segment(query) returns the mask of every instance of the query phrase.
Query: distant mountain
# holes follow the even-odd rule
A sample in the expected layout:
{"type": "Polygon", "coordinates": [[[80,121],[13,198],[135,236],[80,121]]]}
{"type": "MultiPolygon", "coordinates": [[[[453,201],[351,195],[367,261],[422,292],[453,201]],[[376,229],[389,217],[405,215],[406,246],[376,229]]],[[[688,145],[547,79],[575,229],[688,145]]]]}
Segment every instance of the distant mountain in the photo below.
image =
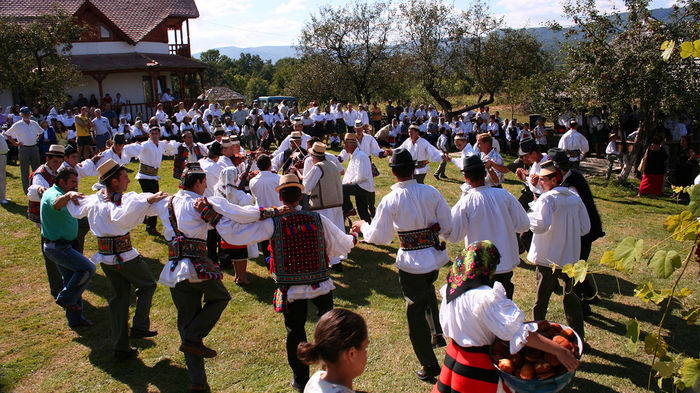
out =
{"type": "MultiPolygon", "coordinates": [[[[268,46],[241,48],[234,46],[215,48],[222,54],[234,59],[238,59],[241,53],[248,53],[254,55],[258,55],[264,60],[271,60],[273,64],[283,57],[297,57],[297,53],[293,46],[268,46]]],[[[537,40],[541,42],[544,50],[549,51],[557,51],[559,47],[559,43],[565,40],[565,31],[554,32],[546,27],[534,27],[525,29],[531,34],[536,37],[537,40]]],[[[651,10],[652,17],[664,21],[669,19],[673,12],[673,8],[663,8],[651,10]]],[[[621,16],[623,20],[627,17],[628,13],[622,13],[621,16]]],[[[201,52],[193,56],[198,58],[201,52]]]]}
{"type": "MultiPolygon", "coordinates": [[[[296,50],[291,46],[266,46],[242,48],[234,46],[227,46],[229,47],[213,48],[210,49],[218,49],[221,55],[225,55],[233,59],[238,59],[241,53],[247,53],[260,56],[264,60],[270,60],[274,65],[279,59],[287,57],[296,57],[297,55],[296,50]]],[[[194,57],[199,58],[201,52],[194,54],[194,57]]]]}

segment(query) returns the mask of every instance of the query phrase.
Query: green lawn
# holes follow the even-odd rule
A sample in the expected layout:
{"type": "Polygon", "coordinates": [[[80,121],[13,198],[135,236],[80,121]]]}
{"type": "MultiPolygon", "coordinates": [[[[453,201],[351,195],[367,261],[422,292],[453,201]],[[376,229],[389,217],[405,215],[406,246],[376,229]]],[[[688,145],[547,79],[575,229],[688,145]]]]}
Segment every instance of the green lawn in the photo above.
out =
{"type": "MultiPolygon", "coordinates": [[[[8,170],[8,196],[13,202],[0,206],[0,220],[6,235],[0,243],[0,390],[22,392],[177,392],[186,391],[189,382],[176,328],[176,311],[167,288],[159,285],[153,300],[152,325],[160,333],[155,339],[133,341],[140,350],[139,358],[124,364],[112,361],[107,305],[110,289],[100,268],[85,294],[85,315],[97,324],[91,329],[74,330],[68,328],[62,311],[51,299],[40,249],[39,232],[26,218],[26,198],[21,192],[18,167],[10,166],[8,170]]],[[[354,309],[366,318],[370,331],[369,361],[365,373],[356,380],[356,389],[372,392],[429,392],[432,386],[418,380],[412,372],[419,367],[408,340],[403,301],[398,283],[394,259],[397,245],[397,240],[389,247],[360,244],[350,254],[344,273],[333,275],[337,288],[334,294],[336,306],[354,309]]],[[[232,301],[205,343],[219,352],[219,357],[206,361],[210,385],[215,392],[289,392],[290,370],[286,362],[282,316],[274,312],[271,302],[274,285],[267,273],[261,257],[249,264],[251,285],[244,288],[234,284],[231,272],[224,277],[224,283],[231,293],[232,301]]],[[[645,390],[651,358],[640,351],[633,356],[625,350],[625,323],[630,318],[637,318],[644,329],[649,330],[660,320],[661,308],[630,297],[636,285],[649,277],[641,268],[638,273],[628,277],[601,273],[595,277],[603,301],[593,307],[594,315],[587,319],[587,338],[593,349],[584,354],[583,363],[568,391],[583,392],[637,392],[645,390]]],[[[619,185],[594,177],[591,182],[607,235],[594,244],[591,260],[595,269],[603,251],[629,235],[643,238],[650,244],[665,237],[661,224],[666,215],[681,210],[667,199],[635,199],[635,184],[619,185]]],[[[671,345],[697,357],[700,350],[700,332],[696,326],[687,327],[676,309],[667,322],[673,333],[663,332],[671,345]]],[[[147,236],[142,225],[131,233],[135,247],[143,254],[156,278],[167,258],[165,242],[147,236]]],[[[515,271],[515,301],[530,318],[534,297],[535,273],[531,266],[522,266],[515,271]]],[[[439,183],[429,175],[426,181],[440,190],[452,206],[460,195],[460,173],[450,164],[447,173],[450,179],[439,183]]],[[[376,180],[377,204],[393,182],[386,160],[375,160],[382,174],[376,180]]],[[[175,192],[177,183],[170,175],[173,161],[164,161],[161,190],[175,192]]],[[[552,295],[549,318],[556,321],[564,321],[560,296],[552,295]]],[[[697,265],[693,264],[682,285],[696,289],[697,265]]],[[[506,188],[518,196],[520,187],[512,175],[506,175],[506,188]]],[[[94,237],[90,233],[86,240],[86,255],[92,255],[97,247],[94,237]]],[[[315,320],[315,310],[312,306],[307,332],[312,335],[315,320]]],[[[88,193],[94,178],[82,180],[81,191],[88,193]]],[[[449,244],[449,254],[453,257],[464,244],[449,244]]],[[[442,268],[438,284],[444,285],[447,268],[442,268]]],[[[435,352],[441,361],[445,353],[442,349],[435,352]]],[[[132,180],[131,189],[138,190],[138,183],[132,180]]],[[[697,290],[691,301],[698,302],[697,290]]]]}

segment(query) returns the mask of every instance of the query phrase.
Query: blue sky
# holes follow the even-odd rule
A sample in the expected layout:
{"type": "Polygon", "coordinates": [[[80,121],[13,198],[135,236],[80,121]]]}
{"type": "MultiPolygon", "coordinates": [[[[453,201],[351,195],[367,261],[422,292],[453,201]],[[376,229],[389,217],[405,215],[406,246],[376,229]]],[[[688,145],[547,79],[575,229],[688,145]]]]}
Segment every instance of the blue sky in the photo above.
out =
{"type": "MultiPolygon", "coordinates": [[[[199,19],[190,20],[190,31],[193,54],[208,49],[227,46],[250,47],[273,45],[295,45],[299,34],[310,14],[318,12],[319,7],[326,4],[343,5],[353,0],[336,0],[331,2],[324,0],[195,0],[200,13],[199,19]]],[[[541,26],[545,21],[556,20],[563,24],[569,24],[562,16],[561,2],[557,0],[486,0],[493,14],[503,15],[508,27],[528,27],[541,26]]],[[[624,11],[624,0],[597,0],[598,9],[608,11],[616,8],[624,11]]],[[[674,0],[652,0],[649,8],[661,8],[670,7],[674,0]]],[[[454,0],[455,8],[465,9],[471,4],[471,0],[454,0]]]]}

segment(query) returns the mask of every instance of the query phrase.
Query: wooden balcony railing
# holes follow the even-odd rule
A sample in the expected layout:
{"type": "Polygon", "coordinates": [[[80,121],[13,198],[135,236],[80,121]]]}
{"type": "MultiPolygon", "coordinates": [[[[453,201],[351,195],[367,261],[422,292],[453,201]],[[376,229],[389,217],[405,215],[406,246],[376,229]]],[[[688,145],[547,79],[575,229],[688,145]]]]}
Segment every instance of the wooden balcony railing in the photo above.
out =
{"type": "Polygon", "coordinates": [[[169,50],[169,54],[173,55],[177,55],[189,58],[191,58],[191,54],[190,45],[188,44],[169,44],[168,46],[169,50]]]}

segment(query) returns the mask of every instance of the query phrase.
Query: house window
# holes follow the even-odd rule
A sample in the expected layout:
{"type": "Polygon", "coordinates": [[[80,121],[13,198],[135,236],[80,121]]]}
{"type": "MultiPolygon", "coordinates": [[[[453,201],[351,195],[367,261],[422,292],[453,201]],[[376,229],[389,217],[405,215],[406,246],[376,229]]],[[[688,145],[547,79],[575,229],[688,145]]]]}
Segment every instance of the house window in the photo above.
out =
{"type": "Polygon", "coordinates": [[[100,35],[100,39],[110,39],[111,37],[111,33],[109,29],[103,25],[99,25],[100,35]]]}

